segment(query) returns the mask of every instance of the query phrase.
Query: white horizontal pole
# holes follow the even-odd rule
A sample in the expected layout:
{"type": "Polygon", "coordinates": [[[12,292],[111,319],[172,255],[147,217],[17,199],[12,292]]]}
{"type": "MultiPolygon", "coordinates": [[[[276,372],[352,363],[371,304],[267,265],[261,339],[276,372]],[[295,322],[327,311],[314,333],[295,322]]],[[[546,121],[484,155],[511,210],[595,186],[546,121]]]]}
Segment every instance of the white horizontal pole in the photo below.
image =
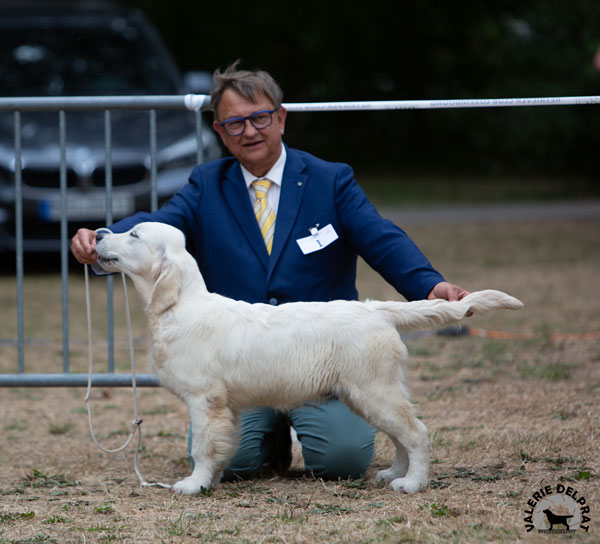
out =
{"type": "MultiPolygon", "coordinates": [[[[289,112],[312,111],[372,111],[395,110],[439,109],[547,106],[600,105],[600,96],[567,96],[562,97],[494,98],[472,99],[422,100],[364,101],[329,102],[287,103],[282,104],[289,112]]],[[[171,109],[210,110],[210,95],[190,95],[140,96],[40,97],[12,97],[0,98],[0,111],[67,111],[117,109],[129,109],[146,110],[156,108],[171,109]]]]}
{"type": "Polygon", "coordinates": [[[408,100],[386,101],[366,101],[295,103],[281,104],[289,111],[371,111],[394,110],[439,109],[506,107],[547,106],[588,105],[600,105],[600,96],[572,96],[567,97],[494,98],[484,99],[458,99],[436,100],[408,100]]]}

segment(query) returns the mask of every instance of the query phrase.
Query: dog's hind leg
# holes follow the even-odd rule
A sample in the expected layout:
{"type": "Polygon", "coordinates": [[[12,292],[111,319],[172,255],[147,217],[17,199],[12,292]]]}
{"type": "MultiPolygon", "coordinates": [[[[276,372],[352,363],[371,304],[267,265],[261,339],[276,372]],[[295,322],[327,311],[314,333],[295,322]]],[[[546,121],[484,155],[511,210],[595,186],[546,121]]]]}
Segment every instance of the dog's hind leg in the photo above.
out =
{"type": "Polygon", "coordinates": [[[388,435],[396,447],[395,460],[391,468],[378,473],[377,480],[386,480],[395,491],[403,491],[407,493],[414,493],[428,486],[429,452],[429,439],[428,432],[424,424],[416,418],[413,405],[407,400],[403,390],[387,384],[371,384],[364,389],[355,388],[343,398],[351,408],[364,417],[368,422],[388,435]]]}
{"type": "Polygon", "coordinates": [[[427,487],[429,483],[428,479],[429,463],[429,438],[427,429],[423,423],[415,417],[413,420],[413,428],[408,432],[402,432],[403,438],[400,439],[408,454],[409,462],[408,470],[403,477],[399,477],[391,481],[390,487],[396,491],[403,491],[407,493],[413,493],[427,487]]]}
{"type": "Polygon", "coordinates": [[[192,440],[191,455],[194,461],[194,468],[190,476],[178,482],[173,486],[176,492],[187,494],[194,494],[211,488],[213,484],[217,483],[226,464],[235,450],[237,432],[237,416],[227,405],[225,397],[213,396],[207,397],[195,397],[187,400],[192,428],[192,440]]]}
{"type": "Polygon", "coordinates": [[[394,480],[405,476],[408,470],[409,462],[409,457],[406,448],[393,437],[391,435],[390,437],[396,449],[394,464],[389,469],[378,471],[376,478],[376,482],[384,481],[389,484],[394,480]]]}

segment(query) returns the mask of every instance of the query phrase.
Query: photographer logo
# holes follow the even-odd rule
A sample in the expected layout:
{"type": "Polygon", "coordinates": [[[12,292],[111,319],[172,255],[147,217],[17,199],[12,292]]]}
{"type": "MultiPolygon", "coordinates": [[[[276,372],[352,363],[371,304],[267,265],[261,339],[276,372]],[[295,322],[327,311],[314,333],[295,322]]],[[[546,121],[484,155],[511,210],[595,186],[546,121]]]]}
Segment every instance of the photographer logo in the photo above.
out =
{"type": "Polygon", "coordinates": [[[549,485],[539,489],[533,493],[527,503],[524,520],[527,533],[536,529],[538,533],[557,534],[573,534],[578,531],[589,532],[590,522],[590,507],[585,497],[572,487],[561,484],[553,486],[549,485]]]}

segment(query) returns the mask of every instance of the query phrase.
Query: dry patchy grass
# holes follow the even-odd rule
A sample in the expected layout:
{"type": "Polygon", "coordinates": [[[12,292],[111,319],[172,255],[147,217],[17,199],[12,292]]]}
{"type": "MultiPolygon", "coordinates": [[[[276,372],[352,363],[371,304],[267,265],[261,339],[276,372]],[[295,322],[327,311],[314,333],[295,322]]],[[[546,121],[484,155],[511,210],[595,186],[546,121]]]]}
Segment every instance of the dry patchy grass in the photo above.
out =
{"type": "MultiPolygon", "coordinates": [[[[525,300],[527,310],[468,320],[468,326],[535,334],[531,339],[506,341],[483,338],[427,336],[406,341],[411,355],[406,374],[422,417],[431,432],[431,488],[411,497],[374,485],[374,474],[391,462],[393,451],[387,437],[377,434],[377,454],[365,478],[358,481],[321,481],[304,472],[300,452],[296,447],[292,469],[286,474],[265,473],[251,481],[218,485],[210,494],[184,498],[167,490],[140,488],[132,468],[132,449],[115,455],[102,454],[90,441],[81,389],[3,389],[0,410],[0,543],[29,542],[479,542],[549,541],[563,539],[526,533],[523,520],[529,497],[540,487],[561,482],[577,489],[592,505],[590,530],[570,537],[573,542],[598,542],[599,490],[598,436],[600,429],[600,339],[553,341],[551,333],[600,331],[599,305],[600,221],[418,227],[409,232],[449,279],[472,289],[491,287],[505,290],[525,300]]],[[[139,391],[144,437],[140,468],[147,479],[173,482],[187,474],[186,442],[187,418],[183,405],[160,388],[139,391]]],[[[54,275],[29,278],[26,287],[26,335],[44,339],[44,343],[28,345],[26,356],[29,371],[60,371],[60,332],[45,311],[59,302],[58,283],[54,275]]],[[[98,389],[93,396],[95,423],[101,439],[113,447],[124,441],[132,415],[130,390],[98,389]]],[[[85,335],[80,278],[71,280],[71,359],[76,370],[85,370],[85,335]]],[[[398,298],[396,293],[361,263],[359,288],[363,297],[398,298]]],[[[104,295],[97,279],[94,294],[97,338],[101,335],[104,295]]],[[[15,351],[11,345],[0,346],[0,372],[15,368],[15,351]]],[[[117,324],[118,367],[127,368],[122,324],[117,324]]],[[[9,290],[12,278],[1,278],[4,308],[15,305],[9,290]]],[[[14,323],[3,316],[0,337],[11,338],[14,323]]],[[[144,321],[135,305],[136,337],[144,337],[144,321]]]]}

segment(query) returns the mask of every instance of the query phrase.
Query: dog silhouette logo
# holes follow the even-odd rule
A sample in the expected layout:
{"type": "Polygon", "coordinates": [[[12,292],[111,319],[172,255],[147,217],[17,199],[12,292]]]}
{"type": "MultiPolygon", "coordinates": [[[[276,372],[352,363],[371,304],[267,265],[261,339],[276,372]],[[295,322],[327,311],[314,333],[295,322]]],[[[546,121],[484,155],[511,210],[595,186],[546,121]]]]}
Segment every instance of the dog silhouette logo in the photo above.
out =
{"type": "Polygon", "coordinates": [[[524,520],[527,533],[535,529],[539,533],[564,534],[572,534],[580,530],[589,532],[590,524],[590,505],[585,497],[572,487],[561,484],[554,486],[549,485],[539,489],[533,493],[527,502],[526,516],[524,520]]]}
{"type": "Polygon", "coordinates": [[[554,528],[554,525],[563,525],[566,530],[570,529],[568,522],[568,520],[574,517],[573,515],[558,515],[554,513],[549,509],[544,509],[543,512],[546,515],[548,523],[550,524],[550,528],[551,532],[554,528]]]}

